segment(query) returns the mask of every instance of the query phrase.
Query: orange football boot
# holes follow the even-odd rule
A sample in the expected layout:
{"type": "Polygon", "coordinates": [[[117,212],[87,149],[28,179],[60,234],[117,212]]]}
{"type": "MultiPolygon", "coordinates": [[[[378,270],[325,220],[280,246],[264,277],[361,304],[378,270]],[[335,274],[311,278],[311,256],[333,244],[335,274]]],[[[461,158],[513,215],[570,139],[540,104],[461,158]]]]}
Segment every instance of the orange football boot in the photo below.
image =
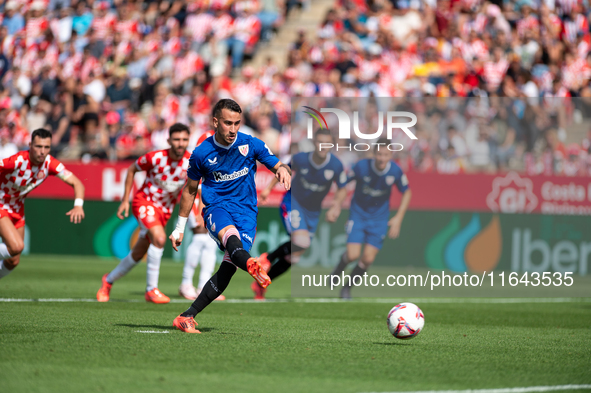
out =
{"type": "Polygon", "coordinates": [[[268,258],[268,253],[263,253],[258,257],[258,261],[261,266],[261,267],[267,274],[270,270],[272,265],[268,258]]]}
{"type": "Polygon", "coordinates": [[[170,298],[165,295],[161,292],[160,292],[158,288],[154,288],[154,289],[150,291],[145,293],[145,297],[146,301],[158,304],[165,304],[170,302],[170,298]]]}
{"type": "Polygon", "coordinates": [[[266,288],[271,284],[271,280],[266,273],[259,264],[257,258],[252,257],[247,260],[247,268],[248,272],[256,281],[261,287],[266,288]]]}
{"type": "Polygon", "coordinates": [[[195,321],[193,317],[184,317],[180,315],[179,316],[175,318],[173,322],[173,326],[177,329],[182,331],[186,333],[202,333],[194,327],[198,325],[195,321]]]}
{"type": "Polygon", "coordinates": [[[226,300],[226,297],[222,294],[218,296],[215,300],[216,301],[222,301],[226,300]]]}
{"type": "Polygon", "coordinates": [[[251,285],[251,289],[253,290],[255,296],[254,297],[255,300],[265,300],[265,294],[267,290],[259,285],[257,282],[253,282],[251,285]]]}
{"type": "Polygon", "coordinates": [[[96,297],[98,302],[108,302],[110,297],[110,291],[112,287],[112,284],[111,284],[106,281],[108,274],[107,272],[102,278],[102,285],[101,287],[98,291],[96,297]]]}

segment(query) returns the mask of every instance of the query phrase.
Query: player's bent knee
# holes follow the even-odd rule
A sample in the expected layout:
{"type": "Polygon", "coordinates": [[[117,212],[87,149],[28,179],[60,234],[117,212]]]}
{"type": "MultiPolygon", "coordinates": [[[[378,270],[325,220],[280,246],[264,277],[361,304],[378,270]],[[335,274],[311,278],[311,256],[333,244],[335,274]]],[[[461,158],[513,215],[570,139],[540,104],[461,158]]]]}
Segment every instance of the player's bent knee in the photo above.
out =
{"type": "Polygon", "coordinates": [[[311,240],[309,236],[303,235],[297,235],[292,238],[292,253],[297,252],[303,251],[307,250],[310,246],[311,244],[311,240]]]}
{"type": "Polygon", "coordinates": [[[152,243],[155,247],[160,248],[164,248],[166,241],[167,240],[165,236],[160,236],[160,235],[158,236],[154,236],[152,240],[152,243]]]}
{"type": "Polygon", "coordinates": [[[11,256],[16,256],[20,254],[24,249],[24,243],[21,239],[7,243],[7,249],[11,256]]]}
{"type": "Polygon", "coordinates": [[[347,258],[349,262],[352,262],[358,260],[360,257],[360,253],[352,253],[348,252],[347,254],[347,258]]]}
{"type": "Polygon", "coordinates": [[[373,261],[367,261],[361,260],[360,263],[359,262],[361,268],[367,269],[372,265],[373,261]]]}

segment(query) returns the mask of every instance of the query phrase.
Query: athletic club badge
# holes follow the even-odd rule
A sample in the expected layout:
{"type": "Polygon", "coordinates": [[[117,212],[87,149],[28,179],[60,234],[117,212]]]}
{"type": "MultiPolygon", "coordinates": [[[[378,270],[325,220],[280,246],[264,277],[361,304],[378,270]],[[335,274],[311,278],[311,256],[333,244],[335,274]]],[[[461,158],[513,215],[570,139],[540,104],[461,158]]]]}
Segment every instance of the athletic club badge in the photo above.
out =
{"type": "Polygon", "coordinates": [[[326,179],[327,180],[331,180],[333,178],[334,172],[333,170],[326,170],[324,171],[324,175],[326,179]]]}
{"type": "Polygon", "coordinates": [[[242,145],[238,147],[239,151],[242,155],[246,157],[249,151],[249,145],[242,145]]]}
{"type": "Polygon", "coordinates": [[[394,181],[395,181],[395,177],[393,176],[386,176],[386,184],[389,186],[393,185],[394,181]]]}

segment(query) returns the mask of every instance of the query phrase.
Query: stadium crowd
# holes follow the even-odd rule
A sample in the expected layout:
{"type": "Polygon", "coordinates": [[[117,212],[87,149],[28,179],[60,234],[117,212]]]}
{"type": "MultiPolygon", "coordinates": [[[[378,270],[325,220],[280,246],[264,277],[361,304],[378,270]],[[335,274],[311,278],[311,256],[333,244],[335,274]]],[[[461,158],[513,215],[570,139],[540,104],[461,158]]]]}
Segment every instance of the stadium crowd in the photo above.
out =
{"type": "Polygon", "coordinates": [[[360,97],[463,98],[448,115],[424,101],[426,125],[416,131],[420,139],[398,156],[405,168],[446,173],[513,169],[531,174],[591,175],[590,105],[591,41],[588,0],[337,0],[315,32],[301,31],[289,51],[287,68],[279,69],[272,57],[258,69],[243,64],[245,55],[251,55],[280,28],[292,7],[306,5],[307,0],[190,0],[178,1],[8,0],[2,6],[0,70],[0,155],[26,147],[30,130],[44,126],[52,129],[56,155],[63,159],[128,159],[166,146],[166,129],[177,120],[191,125],[193,144],[207,128],[212,103],[220,98],[233,97],[245,108],[243,131],[258,135],[282,159],[299,146],[298,134],[290,129],[291,99],[302,97],[360,97]],[[459,121],[438,121],[443,116],[458,116],[459,121]]]}

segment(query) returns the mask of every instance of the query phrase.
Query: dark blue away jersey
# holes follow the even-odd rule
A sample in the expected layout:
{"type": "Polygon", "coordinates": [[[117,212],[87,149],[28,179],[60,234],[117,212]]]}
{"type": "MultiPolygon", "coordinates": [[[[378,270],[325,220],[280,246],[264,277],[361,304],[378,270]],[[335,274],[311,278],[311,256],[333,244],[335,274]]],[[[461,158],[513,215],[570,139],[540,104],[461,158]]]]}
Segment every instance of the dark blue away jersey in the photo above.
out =
{"type": "Polygon", "coordinates": [[[202,178],[202,198],[205,212],[212,204],[223,207],[230,211],[251,212],[257,213],[257,196],[255,180],[255,175],[257,166],[256,161],[260,162],[270,169],[274,167],[279,161],[271,152],[264,142],[257,138],[238,132],[234,143],[229,146],[220,145],[215,139],[215,135],[208,138],[194,150],[190,158],[187,174],[190,179],[198,181],[202,178]]]}
{"type": "Polygon", "coordinates": [[[356,185],[351,204],[351,210],[355,210],[370,219],[379,218],[389,218],[389,202],[393,184],[403,194],[409,187],[407,178],[400,167],[391,160],[382,172],[378,172],[375,167],[373,159],[363,159],[356,163],[348,177],[348,181],[356,180],[356,185]]]}
{"type": "Polygon", "coordinates": [[[292,181],[291,196],[296,199],[301,206],[312,211],[320,211],[322,201],[328,193],[333,182],[336,182],[338,188],[344,187],[347,182],[347,176],[342,164],[338,158],[332,154],[328,154],[325,162],[319,165],[315,164],[312,159],[313,152],[306,153],[302,152],[294,155],[291,161],[291,167],[294,171],[294,175],[292,181]]]}

